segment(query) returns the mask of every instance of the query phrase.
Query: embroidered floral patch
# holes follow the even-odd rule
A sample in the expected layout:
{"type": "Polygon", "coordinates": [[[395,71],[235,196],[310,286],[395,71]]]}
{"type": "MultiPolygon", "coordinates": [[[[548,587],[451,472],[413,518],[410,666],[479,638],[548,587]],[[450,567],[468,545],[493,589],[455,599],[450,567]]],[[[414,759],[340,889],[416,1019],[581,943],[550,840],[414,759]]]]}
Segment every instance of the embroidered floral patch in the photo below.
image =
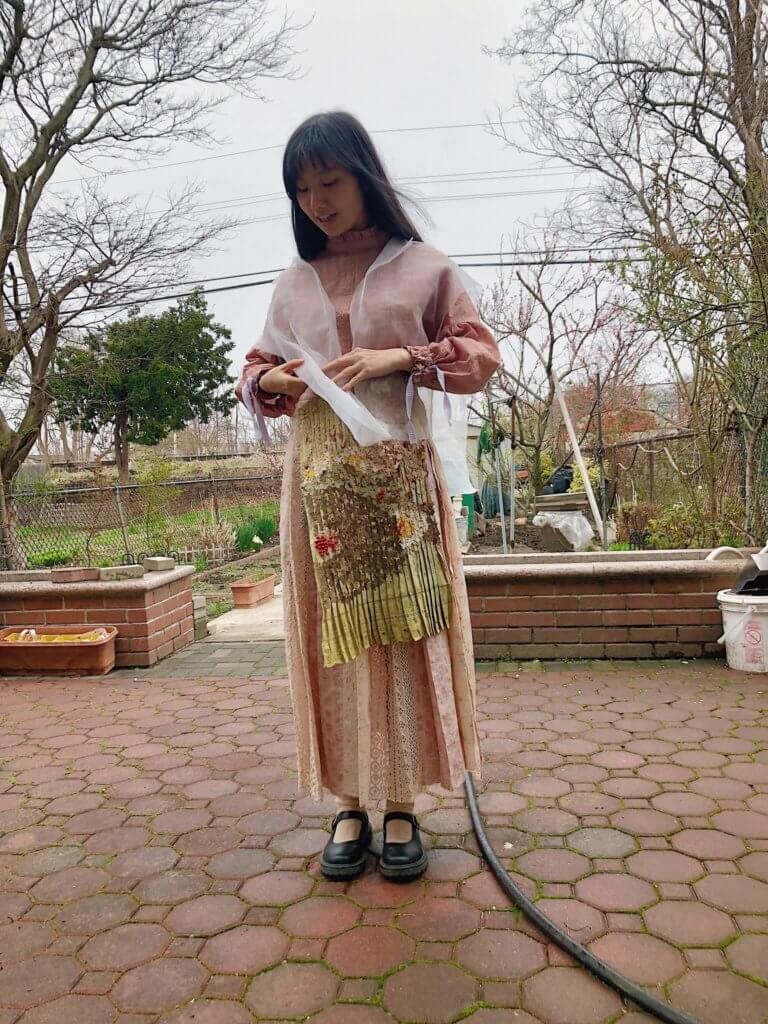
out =
{"type": "Polygon", "coordinates": [[[403,643],[436,635],[449,626],[452,599],[430,476],[429,449],[425,443],[382,442],[361,449],[349,431],[322,399],[311,399],[297,409],[297,434],[301,471],[301,493],[310,535],[313,567],[322,614],[322,648],[326,667],[353,660],[366,647],[403,643]]]}
{"type": "Polygon", "coordinates": [[[334,534],[326,534],[319,534],[315,540],[315,547],[319,555],[324,559],[329,557],[339,549],[340,543],[339,537],[334,534]]]}
{"type": "Polygon", "coordinates": [[[420,508],[410,512],[400,512],[397,517],[396,528],[403,547],[407,549],[421,542],[429,533],[430,522],[428,517],[420,508]]]}
{"type": "Polygon", "coordinates": [[[313,553],[322,600],[342,602],[400,572],[410,552],[424,544],[441,548],[440,535],[428,480],[428,460],[426,446],[392,441],[359,448],[351,434],[324,402],[316,400],[301,405],[298,414],[302,496],[313,539],[313,553]]]}
{"type": "Polygon", "coordinates": [[[398,534],[402,540],[406,541],[414,535],[415,531],[415,525],[410,517],[402,514],[397,520],[396,526],[398,534]]]}

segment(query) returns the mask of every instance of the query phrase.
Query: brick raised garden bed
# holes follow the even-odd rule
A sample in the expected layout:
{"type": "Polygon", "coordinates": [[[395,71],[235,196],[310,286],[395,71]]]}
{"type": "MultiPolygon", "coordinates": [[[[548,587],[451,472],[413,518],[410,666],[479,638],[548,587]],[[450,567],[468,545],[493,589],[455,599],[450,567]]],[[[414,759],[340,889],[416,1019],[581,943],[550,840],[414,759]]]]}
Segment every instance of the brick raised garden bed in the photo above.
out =
{"type": "Polygon", "coordinates": [[[0,573],[0,626],[113,625],[117,627],[116,652],[116,667],[143,667],[150,666],[192,642],[195,635],[191,584],[194,566],[183,565],[165,572],[149,572],[137,579],[107,581],[53,582],[50,571],[43,570],[18,573],[0,573]]]}
{"type": "Polygon", "coordinates": [[[715,597],[719,590],[730,587],[745,565],[742,560],[703,561],[707,551],[657,551],[637,552],[468,556],[465,561],[476,657],[481,660],[608,658],[677,658],[724,654],[716,642],[722,631],[721,614],[715,597]]]}

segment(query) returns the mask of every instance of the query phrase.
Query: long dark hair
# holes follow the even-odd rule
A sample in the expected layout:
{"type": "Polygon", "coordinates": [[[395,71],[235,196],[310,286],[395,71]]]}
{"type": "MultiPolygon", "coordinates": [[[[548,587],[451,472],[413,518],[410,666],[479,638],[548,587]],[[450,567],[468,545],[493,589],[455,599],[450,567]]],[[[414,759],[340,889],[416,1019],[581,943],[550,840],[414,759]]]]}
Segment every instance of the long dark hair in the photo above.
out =
{"type": "Polygon", "coordinates": [[[302,123],[292,134],[286,146],[283,159],[283,177],[285,189],[291,201],[293,231],[299,255],[306,260],[313,260],[326,247],[327,237],[301,210],[297,197],[297,183],[303,168],[309,164],[321,168],[336,163],[355,176],[360,186],[371,225],[380,228],[393,238],[423,240],[404,209],[400,197],[390,181],[369,134],[356,118],[345,112],[337,111],[314,115],[302,123]]]}

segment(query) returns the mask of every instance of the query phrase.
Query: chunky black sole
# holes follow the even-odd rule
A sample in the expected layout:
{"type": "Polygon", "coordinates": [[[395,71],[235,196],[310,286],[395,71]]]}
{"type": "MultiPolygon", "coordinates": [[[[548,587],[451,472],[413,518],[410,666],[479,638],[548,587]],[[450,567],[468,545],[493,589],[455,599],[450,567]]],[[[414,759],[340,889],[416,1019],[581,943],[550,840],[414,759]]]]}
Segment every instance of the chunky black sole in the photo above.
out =
{"type": "Polygon", "coordinates": [[[401,881],[409,881],[417,879],[426,871],[428,864],[428,855],[425,851],[422,857],[417,861],[411,864],[397,865],[386,865],[381,859],[379,863],[379,870],[381,875],[388,880],[401,881]]]}
{"type": "Polygon", "coordinates": [[[373,835],[372,830],[369,825],[365,849],[359,859],[349,864],[340,865],[326,862],[322,854],[319,863],[322,874],[327,878],[332,880],[343,881],[354,879],[360,875],[366,868],[368,851],[373,835]]]}

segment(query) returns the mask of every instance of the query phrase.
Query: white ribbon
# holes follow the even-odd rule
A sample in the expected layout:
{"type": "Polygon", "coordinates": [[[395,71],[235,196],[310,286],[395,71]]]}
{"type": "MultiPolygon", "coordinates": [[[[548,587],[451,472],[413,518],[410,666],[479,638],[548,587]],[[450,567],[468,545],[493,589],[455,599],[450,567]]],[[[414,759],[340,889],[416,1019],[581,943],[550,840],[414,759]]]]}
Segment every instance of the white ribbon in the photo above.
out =
{"type": "Polygon", "coordinates": [[[253,418],[257,433],[265,448],[271,448],[271,442],[267,428],[266,423],[258,398],[254,395],[254,391],[257,387],[256,380],[252,377],[248,377],[242,390],[243,403],[253,418]]]}
{"type": "MultiPolygon", "coordinates": [[[[413,421],[413,405],[415,394],[414,374],[412,372],[409,376],[406,388],[406,404],[408,439],[410,443],[416,443],[417,437],[413,421]]],[[[445,382],[445,373],[440,367],[435,367],[437,378],[443,393],[444,412],[450,426],[452,423],[452,409],[449,395],[446,389],[445,382]]]]}

